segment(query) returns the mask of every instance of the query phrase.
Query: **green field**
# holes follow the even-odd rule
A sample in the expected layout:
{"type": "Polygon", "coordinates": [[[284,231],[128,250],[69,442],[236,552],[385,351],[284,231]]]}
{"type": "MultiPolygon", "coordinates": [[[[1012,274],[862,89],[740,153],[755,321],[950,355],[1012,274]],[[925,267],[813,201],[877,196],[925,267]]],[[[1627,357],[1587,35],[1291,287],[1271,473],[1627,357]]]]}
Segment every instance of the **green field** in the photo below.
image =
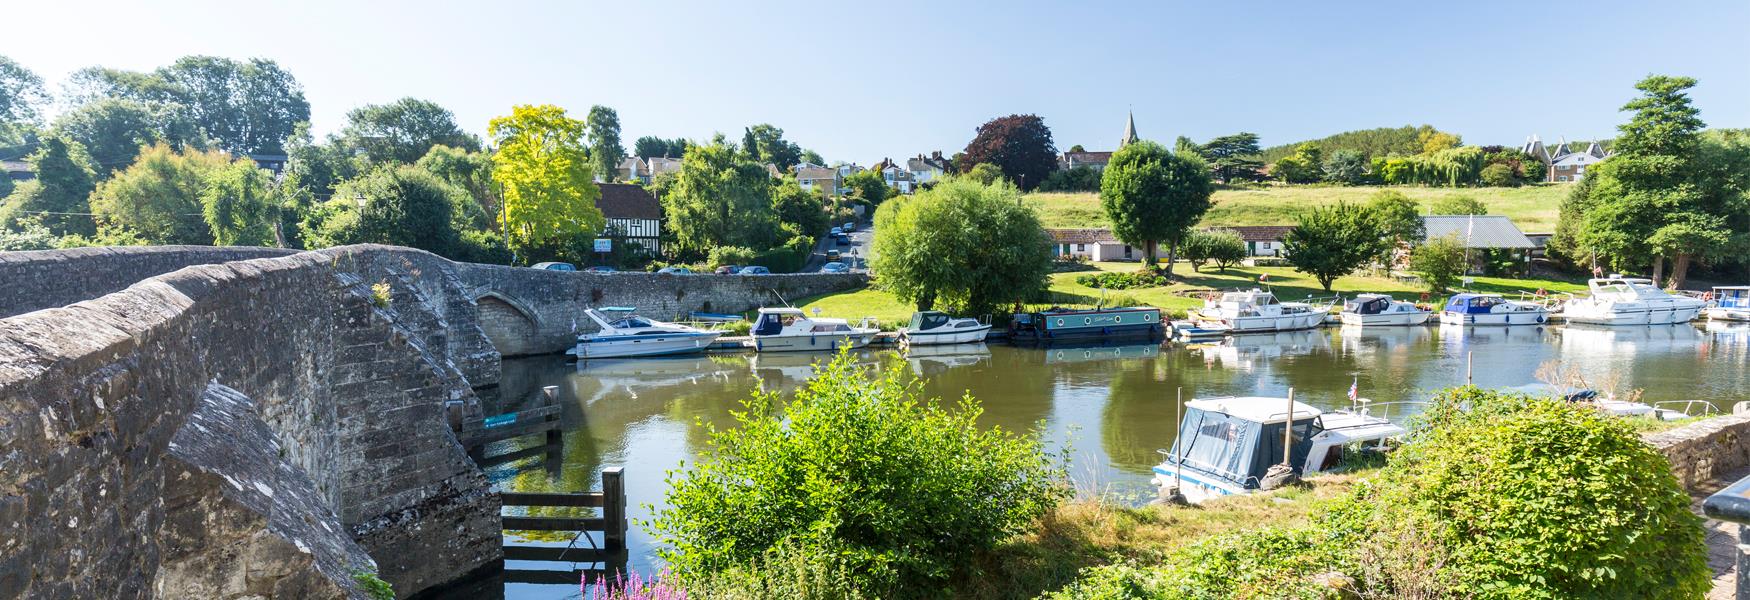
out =
{"type": "MultiPolygon", "coordinates": [[[[1175,314],[1202,306],[1201,298],[1183,293],[1207,290],[1226,290],[1267,287],[1284,301],[1339,294],[1348,297],[1364,292],[1387,293],[1404,300],[1422,300],[1423,287],[1386,277],[1361,274],[1337,279],[1331,292],[1324,292],[1314,278],[1285,267],[1235,267],[1223,274],[1208,266],[1200,273],[1193,272],[1189,264],[1181,262],[1175,266],[1175,274],[1184,280],[1169,286],[1132,290],[1114,290],[1105,292],[1106,304],[1137,303],[1167,309],[1175,314]],[[1267,275],[1267,286],[1259,283],[1259,275],[1267,275]]],[[[914,308],[899,301],[885,291],[872,287],[859,290],[834,293],[802,299],[797,305],[809,311],[819,307],[823,316],[856,319],[867,316],[877,318],[887,329],[907,322],[914,308]]],[[[1542,289],[1551,292],[1578,292],[1587,289],[1581,281],[1476,277],[1471,290],[1512,294],[1542,289]]],[[[1075,278],[1093,271],[1053,273],[1051,288],[1056,303],[1068,305],[1092,305],[1101,302],[1101,290],[1078,284],[1075,278]]],[[[1095,268],[1102,271],[1129,271],[1138,268],[1138,263],[1093,263],[1095,268]]],[[[1427,301],[1438,302],[1442,298],[1430,296],[1427,301]]]]}
{"type": "MultiPolygon", "coordinates": [[[[1203,226],[1268,225],[1289,225],[1294,223],[1298,214],[1313,207],[1344,201],[1359,203],[1383,188],[1398,191],[1426,206],[1436,199],[1453,196],[1469,196],[1484,203],[1491,214],[1508,216],[1523,232],[1554,232],[1560,204],[1572,184],[1542,184],[1515,188],[1437,188],[1406,186],[1377,187],[1373,186],[1340,187],[1334,186],[1276,186],[1260,189],[1222,189],[1215,192],[1213,206],[1201,222],[1203,226]]],[[[1028,201],[1039,210],[1045,226],[1051,228],[1104,227],[1108,222],[1095,193],[1036,193],[1027,196],[1028,201]]]]}

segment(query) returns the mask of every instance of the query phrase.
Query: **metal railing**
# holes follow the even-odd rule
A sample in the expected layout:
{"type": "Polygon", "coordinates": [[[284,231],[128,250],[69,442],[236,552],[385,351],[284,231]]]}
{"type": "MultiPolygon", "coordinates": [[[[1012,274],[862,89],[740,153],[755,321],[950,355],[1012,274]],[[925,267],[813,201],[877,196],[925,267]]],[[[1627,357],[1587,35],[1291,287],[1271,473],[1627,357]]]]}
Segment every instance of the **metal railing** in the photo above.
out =
{"type": "Polygon", "coordinates": [[[1739,600],[1750,600],[1750,477],[1746,477],[1707,498],[1702,505],[1704,514],[1710,518],[1739,524],[1738,543],[1736,547],[1735,568],[1735,597],[1739,600]]]}

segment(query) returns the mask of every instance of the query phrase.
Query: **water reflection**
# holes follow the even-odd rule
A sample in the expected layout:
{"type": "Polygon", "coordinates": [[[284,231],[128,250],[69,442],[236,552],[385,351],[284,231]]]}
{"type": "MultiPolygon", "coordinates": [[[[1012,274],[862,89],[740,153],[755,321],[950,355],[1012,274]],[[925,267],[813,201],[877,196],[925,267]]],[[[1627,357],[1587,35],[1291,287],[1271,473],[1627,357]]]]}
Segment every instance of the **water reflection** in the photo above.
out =
{"type": "MultiPolygon", "coordinates": [[[[953,399],[970,392],[984,404],[980,425],[1021,431],[1039,426],[1054,450],[1072,446],[1072,471],[1084,487],[1120,491],[1144,489],[1158,449],[1173,444],[1176,392],[1186,399],[1224,395],[1283,395],[1292,386],[1298,399],[1320,407],[1346,406],[1349,386],[1378,402],[1425,399],[1432,390],[1465,383],[1466,374],[1485,388],[1535,384],[1540,365],[1551,361],[1584,372],[1588,378],[1618,377],[1624,387],[1644,389],[1646,402],[1700,398],[1715,400],[1723,410],[1750,393],[1750,325],[1652,328],[1476,327],[1341,328],[1236,337],[1213,344],[1021,348],[984,344],[864,351],[853,354],[860,365],[900,368],[929,397],[953,399]]],[[[558,385],[567,429],[557,453],[539,452],[522,461],[493,466],[487,472],[503,488],[529,491],[594,490],[601,467],[624,464],[633,519],[649,518],[649,505],[662,502],[665,471],[692,459],[705,445],[704,425],[730,427],[742,401],[760,389],[790,393],[812,376],[821,354],[718,354],[675,358],[590,361],[576,366],[556,357],[508,360],[495,405],[527,403],[543,385],[558,385]]],[[[636,526],[631,533],[635,568],[653,568],[652,539],[636,526]]],[[[509,593],[514,598],[574,597],[576,591],[532,586],[509,593]]],[[[539,438],[505,444],[495,453],[540,445],[539,438]]]]}

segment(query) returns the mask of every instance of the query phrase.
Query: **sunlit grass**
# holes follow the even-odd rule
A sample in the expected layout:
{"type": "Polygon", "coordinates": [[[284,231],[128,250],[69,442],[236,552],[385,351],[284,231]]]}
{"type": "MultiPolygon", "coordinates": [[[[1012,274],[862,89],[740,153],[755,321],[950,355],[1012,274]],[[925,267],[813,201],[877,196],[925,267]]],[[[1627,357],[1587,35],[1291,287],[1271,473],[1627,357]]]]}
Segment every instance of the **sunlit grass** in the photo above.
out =
{"type": "MultiPolygon", "coordinates": [[[[1201,226],[1292,225],[1300,213],[1314,207],[1345,201],[1361,203],[1381,189],[1396,190],[1417,201],[1426,209],[1434,200],[1454,196],[1469,196],[1482,202],[1492,214],[1508,216],[1523,232],[1554,232],[1561,203],[1572,184],[1543,184],[1516,188],[1437,188],[1406,186],[1381,187],[1377,186],[1338,187],[1334,186],[1276,186],[1260,189],[1222,189],[1215,193],[1213,206],[1201,222],[1201,226]]],[[[1036,193],[1027,196],[1027,200],[1039,210],[1045,226],[1055,228],[1108,227],[1108,222],[1097,195],[1092,193],[1036,193]]]]}

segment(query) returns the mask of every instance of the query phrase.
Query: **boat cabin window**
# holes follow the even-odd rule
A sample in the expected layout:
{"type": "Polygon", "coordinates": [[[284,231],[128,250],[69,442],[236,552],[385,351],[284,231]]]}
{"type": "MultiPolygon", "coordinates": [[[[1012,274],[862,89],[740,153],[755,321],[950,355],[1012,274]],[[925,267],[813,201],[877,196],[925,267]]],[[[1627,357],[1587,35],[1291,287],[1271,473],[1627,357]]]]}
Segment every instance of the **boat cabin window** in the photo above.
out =
{"type": "Polygon", "coordinates": [[[782,315],[771,313],[761,315],[757,324],[752,333],[755,335],[775,335],[781,332],[782,329],[789,319],[793,319],[793,316],[782,315]]]}
{"type": "Polygon", "coordinates": [[[1361,299],[1353,300],[1348,303],[1348,310],[1357,314],[1379,314],[1385,311],[1390,303],[1389,299],[1383,298],[1361,299]]]}
{"type": "MultiPolygon", "coordinates": [[[[1182,457],[1185,468],[1198,470],[1247,487],[1256,487],[1270,466],[1281,463],[1283,454],[1283,430],[1285,423],[1262,424],[1223,414],[1189,408],[1180,428],[1180,432],[1195,432],[1174,443],[1173,456],[1182,457]]],[[[1311,444],[1310,439],[1321,431],[1313,419],[1295,421],[1292,438],[1291,463],[1298,471],[1304,463],[1311,444]]]]}
{"type": "Polygon", "coordinates": [[[843,332],[850,332],[850,327],[846,324],[840,323],[835,323],[831,324],[816,324],[811,331],[818,333],[843,332]]]}
{"type": "Polygon", "coordinates": [[[980,324],[974,322],[968,321],[963,322],[959,323],[954,327],[959,328],[971,328],[976,327],[980,324]]]}
{"type": "Polygon", "coordinates": [[[1503,298],[1496,296],[1478,296],[1470,299],[1469,306],[1475,308],[1488,308],[1503,303],[1503,298]]]}
{"type": "Polygon", "coordinates": [[[621,319],[613,322],[611,326],[621,329],[646,328],[654,326],[651,322],[641,317],[634,316],[621,319]]]}
{"type": "Polygon", "coordinates": [[[941,327],[945,325],[950,321],[950,317],[944,313],[934,312],[923,312],[914,314],[911,325],[913,329],[918,331],[933,329],[941,327]]]}

